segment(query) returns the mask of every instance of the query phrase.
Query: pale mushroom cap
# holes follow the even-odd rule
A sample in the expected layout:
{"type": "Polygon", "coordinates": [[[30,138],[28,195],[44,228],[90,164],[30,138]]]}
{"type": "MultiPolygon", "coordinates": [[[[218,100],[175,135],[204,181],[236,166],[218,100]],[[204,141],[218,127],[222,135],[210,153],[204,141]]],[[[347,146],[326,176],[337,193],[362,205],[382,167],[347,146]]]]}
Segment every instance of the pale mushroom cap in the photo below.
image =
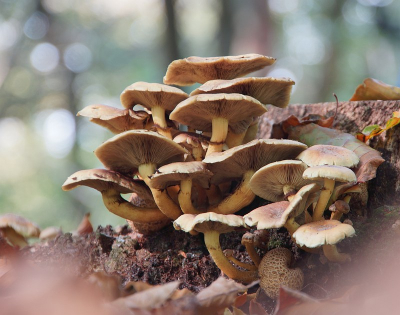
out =
{"type": "Polygon", "coordinates": [[[163,80],[165,84],[183,85],[191,85],[195,83],[204,83],[210,80],[221,79],[227,80],[236,78],[261,69],[274,63],[277,60],[274,58],[256,54],[244,54],[246,55],[218,57],[210,57],[204,58],[195,56],[173,61],[169,66],[163,80]]]}
{"type": "Polygon", "coordinates": [[[253,121],[253,117],[262,115],[268,110],[258,101],[252,97],[239,94],[202,94],[190,97],[176,106],[176,107],[170,115],[170,119],[189,126],[197,130],[208,131],[212,131],[212,119],[219,117],[229,120],[229,127],[236,133],[244,132],[253,121]]]}
{"type": "Polygon", "coordinates": [[[296,83],[289,79],[283,78],[281,79],[269,77],[249,77],[247,78],[239,78],[231,80],[212,80],[205,83],[190,94],[190,96],[201,94],[230,93],[237,93],[247,95],[255,98],[263,104],[270,104],[282,108],[286,107],[289,103],[292,86],[296,83]]]}
{"type": "Polygon", "coordinates": [[[39,236],[40,240],[51,240],[57,237],[58,236],[63,234],[62,230],[60,227],[56,227],[53,226],[49,227],[48,227],[42,230],[39,236]]]}
{"type": "Polygon", "coordinates": [[[244,221],[246,225],[251,227],[256,226],[258,230],[264,229],[279,228],[283,226],[288,218],[288,214],[284,215],[285,211],[289,205],[289,201],[280,201],[257,208],[253,210],[249,213],[244,216],[244,221]]]}
{"type": "Polygon", "coordinates": [[[303,273],[299,268],[293,269],[289,268],[293,256],[289,249],[283,248],[276,248],[266,253],[266,254],[261,261],[259,266],[260,286],[270,298],[276,299],[279,294],[279,290],[282,285],[295,290],[301,290],[303,285],[304,279],[303,273]]]}
{"type": "Polygon", "coordinates": [[[142,130],[127,131],[113,137],[105,142],[94,151],[99,160],[104,164],[106,168],[125,174],[131,175],[137,173],[139,165],[150,163],[160,166],[170,163],[183,160],[183,155],[188,152],[176,143],[169,139],[155,132],[142,130]]]}
{"type": "Polygon", "coordinates": [[[290,187],[294,190],[298,190],[302,187],[312,182],[311,181],[303,178],[303,172],[307,169],[307,165],[301,161],[293,160],[282,160],[284,161],[279,161],[268,164],[258,170],[253,176],[250,181],[250,187],[255,194],[267,200],[274,202],[284,200],[285,195],[284,191],[284,187],[290,187]]]}
{"type": "Polygon", "coordinates": [[[214,174],[212,181],[214,183],[220,183],[228,179],[241,178],[244,173],[249,170],[253,170],[256,171],[267,164],[281,160],[293,158],[308,147],[305,144],[291,140],[267,139],[257,139],[244,144],[230,149],[220,153],[215,153],[208,156],[203,160],[214,174]]]}
{"type": "Polygon", "coordinates": [[[287,210],[285,210],[289,212],[289,218],[298,216],[304,212],[312,203],[316,202],[319,196],[322,186],[317,183],[312,183],[302,187],[293,197],[290,202],[290,204],[287,210]]]}
{"type": "Polygon", "coordinates": [[[168,111],[172,111],[178,103],[186,99],[188,95],[180,89],[166,85],[157,83],[137,82],[125,88],[120,97],[122,105],[126,108],[132,108],[136,105],[139,104],[149,109],[155,106],[161,107],[168,111]]]}
{"type": "Polygon", "coordinates": [[[342,240],[347,237],[351,237],[356,234],[354,228],[350,225],[342,223],[336,220],[322,220],[314,222],[305,224],[299,227],[293,235],[293,237],[298,245],[313,248],[324,245],[334,245],[342,240]]]}
{"type": "Polygon", "coordinates": [[[301,160],[305,163],[310,166],[325,165],[332,165],[343,166],[351,168],[357,166],[359,159],[357,155],[352,151],[343,147],[336,146],[330,145],[314,145],[309,148],[301,153],[297,158],[301,160]]]}
{"type": "Polygon", "coordinates": [[[8,214],[1,215],[0,218],[0,229],[9,227],[15,230],[16,232],[24,237],[39,237],[40,233],[40,228],[34,223],[21,216],[11,213],[6,213],[8,214]]]}
{"type": "Polygon", "coordinates": [[[346,167],[330,165],[322,165],[320,166],[315,166],[308,168],[304,171],[303,176],[305,179],[314,180],[320,180],[327,179],[334,180],[340,182],[356,182],[357,180],[355,173],[353,171],[346,167]]]}
{"type": "Polygon", "coordinates": [[[149,195],[148,188],[142,181],[138,180],[134,180],[117,172],[108,170],[100,169],[91,169],[87,170],[81,170],[69,176],[62,186],[63,191],[68,191],[74,189],[79,186],[86,186],[97,190],[101,192],[106,190],[113,189],[123,194],[135,192],[145,195],[149,195]]]}
{"type": "Polygon", "coordinates": [[[237,215],[229,214],[230,215],[219,214],[212,212],[208,212],[200,214],[196,215],[190,214],[185,214],[181,215],[178,219],[174,221],[173,225],[176,230],[182,230],[186,232],[196,231],[199,232],[204,233],[211,230],[220,232],[221,233],[225,233],[232,232],[236,228],[244,226],[244,222],[243,217],[237,215]]]}
{"type": "Polygon", "coordinates": [[[163,166],[158,169],[156,173],[151,176],[150,187],[157,189],[164,189],[168,186],[180,184],[180,181],[187,179],[191,179],[201,185],[202,187],[207,188],[209,187],[210,178],[212,177],[213,173],[206,168],[206,164],[202,162],[196,161],[189,162],[177,162],[168,164],[163,166]]]}

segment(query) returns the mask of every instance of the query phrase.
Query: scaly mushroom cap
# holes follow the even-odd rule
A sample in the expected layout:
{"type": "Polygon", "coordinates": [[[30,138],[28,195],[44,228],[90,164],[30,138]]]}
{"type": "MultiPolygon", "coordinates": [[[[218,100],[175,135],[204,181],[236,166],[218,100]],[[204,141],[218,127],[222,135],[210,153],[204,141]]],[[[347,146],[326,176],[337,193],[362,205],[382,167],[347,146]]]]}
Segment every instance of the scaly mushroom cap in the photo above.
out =
{"type": "Polygon", "coordinates": [[[250,77],[248,78],[239,78],[231,80],[212,80],[205,83],[190,94],[190,96],[201,94],[230,93],[237,93],[253,97],[263,104],[270,104],[282,108],[286,107],[289,103],[292,86],[296,83],[289,79],[281,79],[269,77],[262,78],[254,77],[250,77]]]}
{"type": "Polygon", "coordinates": [[[179,185],[181,181],[187,179],[191,179],[199,184],[204,188],[209,188],[210,177],[214,174],[206,168],[206,164],[202,162],[194,161],[190,162],[177,162],[168,164],[163,166],[158,169],[156,173],[151,176],[150,187],[157,189],[164,189],[169,186],[179,185]]]}
{"type": "Polygon", "coordinates": [[[351,237],[356,234],[354,228],[350,225],[342,223],[336,220],[322,220],[318,221],[305,224],[299,227],[293,235],[293,237],[298,245],[313,248],[324,245],[334,245],[342,240],[347,237],[351,237]]]}
{"type": "Polygon", "coordinates": [[[126,108],[133,108],[133,106],[139,104],[151,110],[152,107],[157,106],[164,108],[167,111],[172,111],[178,103],[186,99],[188,95],[180,89],[162,84],[157,83],[137,82],[125,88],[120,97],[122,105],[126,108]]]}
{"type": "Polygon", "coordinates": [[[244,54],[246,55],[218,57],[210,57],[204,58],[195,56],[173,61],[169,66],[163,80],[165,84],[171,84],[184,86],[196,83],[204,83],[210,80],[221,79],[227,80],[236,78],[261,69],[274,63],[277,60],[274,58],[256,54],[244,54]]]}
{"type": "Polygon", "coordinates": [[[241,178],[244,173],[249,170],[253,170],[256,171],[267,164],[281,160],[293,158],[308,147],[305,144],[291,140],[265,139],[258,139],[249,142],[249,143],[235,147],[220,153],[215,153],[206,157],[203,161],[214,174],[212,182],[217,184],[227,180],[228,179],[241,178]]]}
{"type": "Polygon", "coordinates": [[[182,230],[186,232],[190,232],[195,231],[199,232],[204,233],[210,230],[217,231],[222,234],[223,233],[228,233],[234,231],[236,228],[244,226],[243,217],[236,215],[231,214],[227,215],[219,214],[211,212],[210,212],[200,214],[196,215],[190,214],[185,214],[181,215],[178,219],[174,221],[173,225],[176,230],[182,230]]]}
{"type": "Polygon", "coordinates": [[[301,161],[291,160],[284,160],[271,163],[259,169],[253,176],[250,181],[250,187],[255,194],[267,200],[274,202],[284,200],[287,193],[293,191],[297,191],[302,187],[312,182],[311,181],[303,178],[303,172],[307,169],[307,165],[301,161]]]}
{"type": "Polygon", "coordinates": [[[16,232],[24,237],[39,237],[40,233],[40,228],[34,223],[21,216],[11,213],[6,213],[8,214],[1,215],[0,218],[0,229],[7,228],[11,228],[16,232]]]}
{"type": "Polygon", "coordinates": [[[188,152],[176,143],[169,139],[154,132],[142,130],[127,131],[113,137],[105,142],[94,151],[99,160],[104,164],[106,168],[128,175],[136,174],[138,170],[139,165],[144,164],[152,163],[158,166],[178,161],[182,161],[184,154],[188,152]]]}
{"type": "Polygon", "coordinates": [[[295,290],[301,290],[304,280],[303,272],[299,268],[293,269],[289,268],[293,255],[287,248],[276,248],[266,253],[266,254],[261,261],[259,268],[260,282],[260,286],[270,298],[275,299],[279,296],[279,288],[283,285],[295,290]]]}
{"type": "Polygon", "coordinates": [[[104,105],[99,105],[91,105],[86,107],[77,113],[77,116],[89,117],[91,122],[95,123],[101,126],[106,128],[112,132],[117,134],[128,130],[145,129],[145,127],[151,119],[151,115],[144,111],[134,111],[130,109],[120,109],[104,105]]]}
{"type": "Polygon", "coordinates": [[[212,118],[224,118],[228,120],[230,129],[236,133],[245,132],[255,116],[260,116],[267,111],[263,105],[255,99],[251,97],[239,94],[203,94],[193,96],[177,105],[170,115],[170,119],[189,126],[197,130],[206,131],[212,131],[212,118]]]}
{"type": "Polygon", "coordinates": [[[314,166],[306,169],[303,174],[303,178],[311,180],[319,180],[328,179],[340,182],[356,182],[357,180],[355,173],[347,167],[330,165],[323,165],[319,166],[314,166]]]}
{"type": "Polygon", "coordinates": [[[334,165],[347,167],[351,168],[357,166],[359,159],[357,155],[352,151],[343,147],[341,147],[330,145],[314,145],[309,148],[301,153],[297,158],[301,160],[305,163],[310,166],[325,165],[334,165]]]}

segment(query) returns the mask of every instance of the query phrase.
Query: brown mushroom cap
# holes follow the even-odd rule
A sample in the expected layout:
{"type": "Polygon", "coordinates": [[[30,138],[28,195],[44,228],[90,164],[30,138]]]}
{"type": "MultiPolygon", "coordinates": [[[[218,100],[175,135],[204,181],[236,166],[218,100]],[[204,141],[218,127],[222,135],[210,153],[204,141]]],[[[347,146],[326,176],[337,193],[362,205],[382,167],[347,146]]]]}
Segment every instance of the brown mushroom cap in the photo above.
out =
{"type": "Polygon", "coordinates": [[[193,96],[177,105],[170,115],[170,119],[189,126],[197,130],[208,131],[212,131],[212,119],[218,117],[228,119],[230,129],[236,133],[240,133],[245,131],[253,120],[253,116],[259,116],[267,111],[263,105],[255,99],[251,97],[238,94],[204,94],[193,96]]]}
{"type": "Polygon", "coordinates": [[[305,179],[314,180],[319,180],[328,179],[340,182],[356,182],[357,180],[355,173],[347,167],[331,165],[321,165],[319,166],[315,166],[308,168],[304,171],[303,176],[305,179]]]}
{"type": "Polygon", "coordinates": [[[261,69],[274,63],[276,59],[271,57],[255,54],[244,54],[246,55],[218,57],[210,57],[204,58],[195,56],[173,61],[169,66],[163,80],[165,84],[183,85],[191,85],[195,83],[204,83],[210,80],[221,79],[227,80],[236,78],[261,69]]]}
{"type": "Polygon", "coordinates": [[[139,165],[144,164],[152,163],[158,166],[174,162],[183,160],[183,155],[188,152],[176,143],[169,139],[154,132],[142,130],[127,131],[113,137],[105,142],[94,151],[99,160],[109,169],[125,174],[131,175],[137,173],[139,165]]]}
{"type": "Polygon", "coordinates": [[[120,97],[122,105],[126,108],[132,108],[136,105],[139,104],[151,110],[152,107],[157,106],[164,108],[167,111],[172,111],[178,103],[186,99],[188,95],[180,89],[166,85],[157,83],[137,82],[125,88],[120,97]]]}
{"type": "Polygon", "coordinates": [[[304,280],[303,272],[299,268],[291,269],[289,267],[293,258],[292,252],[285,248],[276,248],[266,253],[261,262],[259,268],[260,282],[260,286],[270,298],[275,299],[279,296],[279,288],[283,285],[295,290],[301,290],[304,280]]]}
{"type": "Polygon", "coordinates": [[[338,200],[330,206],[329,209],[332,212],[339,212],[343,214],[345,214],[349,213],[350,209],[350,207],[348,203],[342,200],[338,200]]]}
{"type": "Polygon", "coordinates": [[[306,246],[312,248],[324,245],[334,245],[342,240],[347,237],[351,237],[356,234],[354,228],[350,225],[342,223],[336,220],[321,220],[319,221],[313,222],[305,224],[299,227],[293,236],[296,241],[300,246],[306,246]]]}
{"type": "Polygon", "coordinates": [[[212,80],[205,83],[190,94],[190,96],[201,94],[230,93],[237,93],[253,97],[263,104],[271,104],[278,107],[283,108],[287,106],[289,102],[292,85],[295,85],[294,81],[285,78],[281,79],[269,77],[260,78],[256,77],[250,77],[248,78],[239,78],[231,80],[212,80]]]}
{"type": "Polygon", "coordinates": [[[191,179],[199,184],[204,188],[208,188],[210,179],[213,173],[206,168],[206,164],[202,162],[194,161],[189,162],[177,162],[168,164],[163,166],[158,169],[156,173],[151,176],[150,187],[157,189],[164,189],[168,186],[176,185],[180,184],[180,181],[187,179],[191,179]]]}
{"type": "Polygon", "coordinates": [[[77,113],[77,117],[78,116],[90,117],[90,121],[108,129],[109,130],[114,133],[120,133],[127,130],[144,129],[149,121],[151,121],[151,115],[145,111],[134,111],[130,109],[120,109],[104,105],[97,105],[91,105],[86,107],[77,113]]]}
{"type": "Polygon", "coordinates": [[[1,215],[0,218],[0,229],[7,228],[11,228],[16,232],[24,237],[39,237],[40,233],[40,228],[34,223],[21,216],[11,213],[6,213],[8,214],[1,215]]]}
{"type": "Polygon", "coordinates": [[[282,160],[284,161],[279,161],[268,164],[258,170],[253,176],[250,181],[250,187],[255,194],[267,200],[275,202],[280,201],[285,199],[285,195],[288,191],[284,190],[293,190],[297,191],[302,187],[312,182],[311,181],[303,178],[303,172],[307,169],[307,165],[301,161],[291,160],[282,160]]]}
{"type": "Polygon", "coordinates": [[[348,167],[355,167],[359,163],[359,159],[357,155],[352,151],[343,147],[336,146],[330,145],[315,145],[310,147],[306,150],[301,153],[297,158],[301,160],[305,163],[310,166],[327,165],[334,165],[348,167]]]}
{"type": "Polygon", "coordinates": [[[228,179],[241,178],[246,171],[251,170],[256,171],[267,164],[281,160],[293,158],[308,147],[305,144],[291,140],[265,139],[257,139],[246,144],[235,147],[220,153],[216,153],[206,157],[203,161],[214,174],[212,182],[217,184],[227,180],[228,179]]]}

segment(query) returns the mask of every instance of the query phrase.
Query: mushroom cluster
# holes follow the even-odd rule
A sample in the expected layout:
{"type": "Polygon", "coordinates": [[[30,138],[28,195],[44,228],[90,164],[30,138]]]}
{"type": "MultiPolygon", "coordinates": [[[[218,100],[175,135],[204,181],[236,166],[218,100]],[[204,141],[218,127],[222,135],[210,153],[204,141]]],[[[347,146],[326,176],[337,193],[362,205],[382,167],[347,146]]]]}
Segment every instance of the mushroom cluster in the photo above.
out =
{"type": "MultiPolygon", "coordinates": [[[[218,267],[229,277],[244,282],[249,282],[258,278],[257,268],[261,261],[251,237],[243,242],[255,264],[245,264],[225,255],[219,244],[219,235],[240,228],[267,229],[285,227],[297,244],[307,251],[315,252],[315,248],[322,248],[329,260],[346,261],[349,257],[338,252],[335,244],[343,238],[355,234],[351,226],[340,222],[341,214],[333,214],[331,220],[324,220],[325,210],[357,183],[352,169],[359,161],[353,151],[333,146],[316,146],[309,148],[304,144],[293,140],[275,139],[256,139],[259,116],[266,112],[266,104],[283,108],[288,105],[293,81],[289,79],[241,77],[275,63],[275,58],[254,54],[247,55],[209,58],[193,57],[175,61],[170,64],[164,79],[165,84],[137,82],[127,87],[121,94],[121,103],[125,110],[102,105],[90,105],[77,114],[87,118],[117,134],[99,146],[94,153],[106,168],[78,171],[70,176],[63,185],[63,190],[70,190],[82,185],[97,189],[102,195],[104,204],[109,211],[128,220],[131,226],[141,233],[148,234],[159,230],[174,221],[174,227],[193,234],[204,233],[206,246],[218,267]],[[257,195],[273,203],[256,209],[243,216],[234,214],[251,203],[257,195]],[[190,85],[196,83],[203,84],[189,95],[172,85],[190,85]],[[339,226],[345,226],[346,232],[339,231],[340,236],[323,237],[313,230],[335,233],[339,226]],[[131,193],[129,200],[124,199],[121,194],[131,193]]],[[[296,289],[302,284],[302,276],[297,272],[285,275],[285,285],[295,284],[296,289]],[[287,278],[292,274],[296,274],[296,280],[287,278]]],[[[291,257],[285,250],[283,260],[286,269],[291,257]]],[[[276,292],[271,286],[280,284],[274,277],[274,284],[267,284],[268,292],[276,292]]],[[[263,263],[263,274],[270,274],[263,263]]],[[[335,207],[336,212],[343,208],[335,207]]]]}

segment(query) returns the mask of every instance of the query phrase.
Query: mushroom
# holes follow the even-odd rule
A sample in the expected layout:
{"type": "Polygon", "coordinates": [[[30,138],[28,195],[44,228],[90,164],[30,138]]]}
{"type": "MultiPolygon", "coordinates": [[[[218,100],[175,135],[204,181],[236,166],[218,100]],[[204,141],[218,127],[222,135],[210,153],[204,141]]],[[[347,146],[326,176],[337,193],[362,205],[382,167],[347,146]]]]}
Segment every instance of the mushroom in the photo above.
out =
{"type": "Polygon", "coordinates": [[[19,246],[17,247],[22,248],[28,245],[26,238],[33,237],[39,237],[40,233],[40,228],[34,223],[21,216],[12,213],[8,213],[0,216],[0,231],[4,238],[10,243],[14,246],[19,246]]]}
{"type": "Polygon", "coordinates": [[[175,229],[187,232],[195,231],[203,233],[205,244],[210,254],[218,268],[226,274],[229,278],[246,283],[250,283],[258,278],[257,271],[242,271],[233,266],[223,252],[221,248],[219,238],[221,233],[228,233],[234,231],[236,228],[243,227],[244,222],[242,216],[232,215],[225,215],[209,212],[196,215],[190,214],[184,214],[173,222],[175,229]]]}
{"type": "Polygon", "coordinates": [[[242,133],[246,131],[252,120],[252,117],[259,116],[266,112],[266,108],[259,102],[255,99],[251,97],[238,94],[218,94],[202,95],[203,94],[190,97],[186,100],[177,105],[170,115],[170,119],[177,121],[180,123],[190,126],[197,130],[204,131],[212,131],[212,134],[206,156],[216,152],[221,152],[228,132],[228,127],[232,129],[236,133],[242,133]]]}
{"type": "Polygon", "coordinates": [[[196,161],[190,162],[177,162],[162,166],[158,169],[156,173],[151,176],[150,185],[151,188],[162,190],[171,185],[180,185],[180,190],[178,194],[179,205],[184,213],[198,214],[202,212],[195,208],[191,201],[192,193],[193,183],[197,184],[197,187],[208,188],[210,185],[210,179],[213,173],[207,169],[205,163],[196,161]]]}
{"type": "Polygon", "coordinates": [[[173,61],[169,66],[163,80],[165,84],[171,84],[183,86],[187,85],[191,85],[195,83],[204,83],[210,80],[221,79],[233,79],[261,69],[274,63],[277,60],[274,58],[256,54],[244,54],[246,55],[218,57],[210,57],[204,58],[195,56],[173,61]]]}
{"type": "Polygon", "coordinates": [[[189,151],[195,161],[202,161],[205,156],[205,149],[208,145],[209,138],[208,140],[203,136],[199,134],[195,133],[187,133],[183,132],[174,137],[173,141],[177,143],[189,151]]]}
{"type": "MultiPolygon", "coordinates": [[[[132,130],[117,135],[105,142],[95,150],[95,154],[99,159],[107,168],[124,174],[131,175],[139,174],[139,175],[149,187],[150,176],[154,174],[157,168],[165,164],[173,162],[182,161],[184,155],[188,152],[176,143],[169,139],[154,132],[142,130],[132,130]]],[[[150,188],[154,198],[159,209],[167,216],[172,219],[179,217],[183,213],[180,209],[167,194],[167,191],[162,191],[150,188]]]]}
{"type": "Polygon", "coordinates": [[[282,78],[282,79],[267,77],[247,77],[245,78],[239,78],[231,80],[211,80],[205,83],[201,86],[193,91],[190,96],[201,94],[230,93],[237,93],[253,97],[263,104],[270,104],[282,108],[286,107],[289,102],[292,86],[296,83],[289,79],[282,78]]]}
{"type": "Polygon", "coordinates": [[[350,207],[348,203],[342,200],[338,200],[328,208],[332,212],[331,215],[330,219],[333,220],[340,220],[343,214],[347,214],[350,210],[350,207]]]}
{"type": "Polygon", "coordinates": [[[131,109],[120,109],[104,105],[97,105],[91,105],[86,107],[77,113],[77,116],[89,117],[91,122],[95,123],[101,126],[106,128],[112,132],[116,134],[129,130],[140,129],[149,129],[152,124],[151,115],[144,111],[134,111],[131,109]]]}
{"type": "Polygon", "coordinates": [[[324,254],[329,261],[336,262],[346,262],[351,260],[350,255],[338,252],[336,244],[347,237],[351,237],[355,235],[355,230],[351,225],[342,223],[336,220],[321,220],[301,225],[296,231],[293,236],[297,244],[311,248],[322,246],[324,254]]]}
{"type": "Polygon", "coordinates": [[[324,188],[322,192],[314,210],[312,219],[315,221],[322,220],[325,209],[328,203],[333,191],[335,185],[335,181],[342,182],[356,182],[356,176],[353,171],[347,168],[342,166],[330,165],[321,165],[319,166],[314,166],[309,168],[304,171],[303,176],[305,179],[321,181],[322,179],[324,182],[324,188]]]}
{"type": "Polygon", "coordinates": [[[184,92],[177,88],[157,83],[137,82],[125,88],[121,95],[121,103],[126,108],[132,108],[136,105],[139,104],[151,110],[153,120],[158,132],[168,138],[172,140],[172,135],[165,118],[165,111],[172,111],[178,103],[186,99],[189,96],[184,92]]]}
{"type": "Polygon", "coordinates": [[[241,244],[245,246],[247,252],[254,263],[256,267],[258,267],[260,263],[261,259],[255,248],[255,235],[249,232],[247,232],[242,236],[241,243],[241,244]]]}
{"type": "Polygon", "coordinates": [[[71,175],[64,183],[62,187],[63,191],[68,191],[74,189],[79,186],[87,186],[97,190],[102,194],[104,204],[109,211],[123,218],[136,222],[148,223],[157,222],[161,220],[165,221],[169,221],[167,217],[156,207],[148,208],[142,207],[138,207],[121,197],[121,194],[136,192],[144,196],[149,195],[149,193],[146,186],[137,181],[113,171],[98,169],[92,169],[88,170],[81,170],[71,175]]]}
{"type": "Polygon", "coordinates": [[[260,286],[269,297],[273,299],[278,298],[280,287],[285,286],[295,290],[301,290],[304,280],[304,275],[300,268],[291,269],[290,265],[293,260],[293,256],[289,249],[283,248],[275,248],[270,251],[263,257],[259,266],[260,286]]]}
{"type": "Polygon", "coordinates": [[[39,239],[43,241],[47,241],[52,240],[59,236],[63,234],[62,229],[59,227],[51,226],[44,229],[40,232],[39,239]]]}
{"type": "Polygon", "coordinates": [[[254,140],[244,145],[239,146],[220,153],[216,153],[208,156],[203,160],[214,174],[210,183],[217,184],[225,182],[229,179],[236,179],[241,178],[241,182],[233,194],[227,197],[216,205],[208,209],[208,211],[225,214],[234,213],[250,203],[254,199],[255,195],[251,190],[249,184],[251,178],[256,171],[265,165],[283,159],[292,158],[308,147],[300,142],[289,140],[264,139],[260,140],[254,140]]]}

